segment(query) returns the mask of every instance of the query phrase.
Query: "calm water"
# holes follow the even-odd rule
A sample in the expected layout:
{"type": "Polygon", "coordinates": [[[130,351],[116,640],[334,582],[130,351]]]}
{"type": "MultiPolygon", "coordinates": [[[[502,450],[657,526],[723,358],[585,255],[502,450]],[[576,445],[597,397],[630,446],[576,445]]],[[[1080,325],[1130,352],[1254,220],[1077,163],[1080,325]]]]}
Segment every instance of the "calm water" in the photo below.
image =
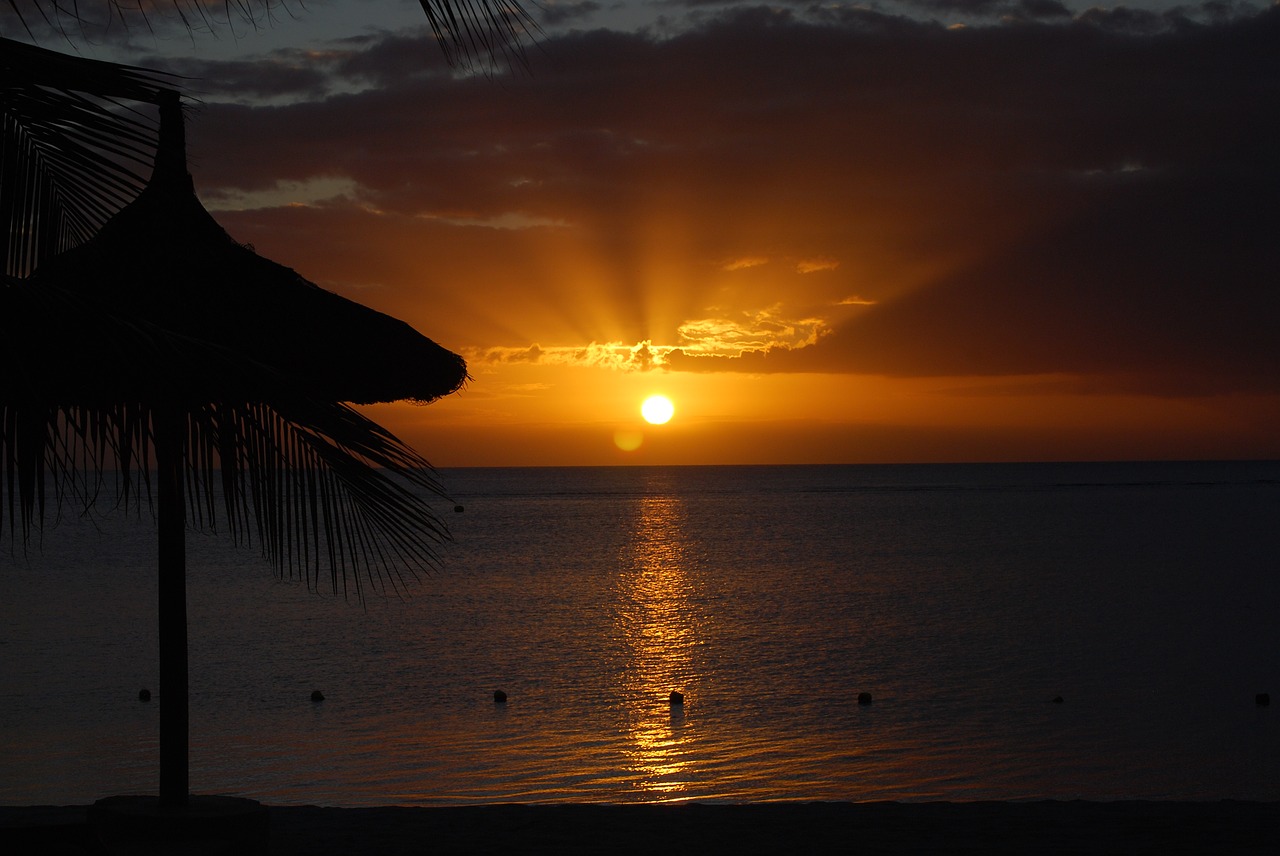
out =
{"type": "MultiPolygon", "coordinates": [[[[447,513],[457,541],[444,550],[445,569],[416,585],[409,600],[372,599],[365,608],[276,580],[254,553],[202,535],[191,542],[192,790],[250,795],[268,802],[346,805],[569,801],[1072,798],[1280,799],[1280,705],[1255,706],[1255,692],[1280,693],[1280,464],[1164,464],[454,470],[442,474],[464,514],[447,513]],[[672,688],[685,693],[683,710],[667,703],[672,688]]],[[[157,688],[152,523],[113,515],[54,528],[33,558],[0,557],[0,804],[85,802],[114,793],[155,791],[157,706],[136,701],[139,687],[157,688]]]]}

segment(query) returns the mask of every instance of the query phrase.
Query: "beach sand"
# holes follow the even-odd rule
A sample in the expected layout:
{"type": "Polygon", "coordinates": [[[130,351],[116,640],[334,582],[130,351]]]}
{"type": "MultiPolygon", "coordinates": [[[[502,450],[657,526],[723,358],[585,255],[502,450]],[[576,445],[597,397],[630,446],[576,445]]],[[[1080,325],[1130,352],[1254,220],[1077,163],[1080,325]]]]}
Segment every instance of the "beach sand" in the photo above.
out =
{"type": "MultiPolygon", "coordinates": [[[[395,854],[664,854],[936,853],[1163,854],[1280,854],[1280,803],[1230,802],[1042,802],[1018,803],[803,803],[640,805],[504,805],[434,808],[337,808],[306,806],[270,807],[269,854],[388,856],[395,854]]],[[[174,847],[145,846],[105,852],[99,848],[86,822],[87,806],[0,808],[0,852],[67,856],[94,853],[246,853],[245,847],[219,848],[208,843],[174,847]]]]}

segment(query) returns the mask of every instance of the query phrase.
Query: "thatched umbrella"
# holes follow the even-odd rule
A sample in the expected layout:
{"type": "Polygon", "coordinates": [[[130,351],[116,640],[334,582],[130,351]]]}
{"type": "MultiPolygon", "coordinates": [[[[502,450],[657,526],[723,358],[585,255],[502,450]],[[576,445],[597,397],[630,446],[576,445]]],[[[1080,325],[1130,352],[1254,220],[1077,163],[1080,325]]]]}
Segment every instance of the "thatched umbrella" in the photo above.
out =
{"type": "Polygon", "coordinates": [[[49,282],[107,306],[119,316],[152,322],[167,330],[223,347],[282,371],[323,398],[362,404],[408,399],[430,401],[459,389],[466,377],[465,362],[403,322],[328,291],[233,240],[201,205],[186,167],[183,116],[177,92],[161,92],[160,143],[152,178],[140,196],[107,222],[91,241],[42,263],[28,279],[34,287],[49,282]]]}
{"type": "MultiPolygon", "coordinates": [[[[159,532],[161,743],[160,803],[183,806],[188,799],[185,532],[187,509],[214,514],[212,484],[220,480],[232,533],[252,524],[276,565],[311,573],[327,560],[335,589],[351,569],[377,570],[379,581],[433,562],[432,544],[445,533],[421,495],[382,473],[387,467],[420,489],[439,490],[424,460],[385,431],[342,404],[402,400],[429,401],[457,390],[467,378],[463,361],[403,323],[322,289],[232,240],[200,205],[186,169],[182,110],[177,92],[160,92],[161,132],[154,173],[146,189],[83,245],[48,259],[20,284],[34,293],[64,294],[172,353],[170,366],[149,364],[132,351],[97,377],[91,387],[56,388],[68,375],[66,361],[50,360],[45,379],[4,395],[5,416],[17,415],[49,430],[71,426],[79,444],[111,448],[116,463],[145,467],[153,453],[157,472],[157,519],[159,532]]],[[[93,357],[76,346],[72,364],[93,357]]]]}

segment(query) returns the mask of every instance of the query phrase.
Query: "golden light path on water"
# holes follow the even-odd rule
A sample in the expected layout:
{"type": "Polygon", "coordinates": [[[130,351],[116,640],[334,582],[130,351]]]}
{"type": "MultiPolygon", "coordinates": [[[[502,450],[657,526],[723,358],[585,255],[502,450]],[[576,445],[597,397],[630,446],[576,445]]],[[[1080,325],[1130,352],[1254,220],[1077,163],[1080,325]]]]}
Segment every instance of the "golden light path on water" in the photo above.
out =
{"type": "Polygon", "coordinates": [[[638,787],[660,798],[678,798],[688,785],[684,773],[689,764],[681,745],[686,725],[682,705],[668,702],[672,690],[680,691],[691,672],[692,651],[697,642],[697,628],[689,608],[690,584],[685,565],[685,542],[682,500],[672,496],[646,496],[639,498],[628,561],[621,574],[622,606],[618,614],[620,637],[630,642],[630,656],[620,680],[628,706],[629,743],[626,749],[638,787]]]}

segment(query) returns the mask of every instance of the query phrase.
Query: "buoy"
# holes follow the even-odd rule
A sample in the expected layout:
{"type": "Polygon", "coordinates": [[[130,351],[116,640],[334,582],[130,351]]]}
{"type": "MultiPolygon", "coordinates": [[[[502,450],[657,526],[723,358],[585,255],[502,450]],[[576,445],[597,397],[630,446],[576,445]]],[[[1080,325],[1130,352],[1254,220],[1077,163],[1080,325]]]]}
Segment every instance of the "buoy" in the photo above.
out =
{"type": "Polygon", "coordinates": [[[871,704],[873,700],[872,694],[868,692],[860,692],[857,698],[858,704],[863,705],[871,704]]]}
{"type": "Polygon", "coordinates": [[[152,696],[150,690],[145,688],[141,688],[138,694],[139,701],[146,702],[150,701],[152,696]]]}
{"type": "Polygon", "coordinates": [[[671,705],[683,705],[684,699],[683,694],[678,691],[672,691],[669,697],[669,701],[671,705]]]}
{"type": "Polygon", "coordinates": [[[459,505],[455,505],[454,510],[455,513],[462,513],[464,510],[464,506],[460,504],[459,505]]]}
{"type": "Polygon", "coordinates": [[[314,690],[311,694],[310,698],[312,702],[321,702],[325,700],[325,697],[322,692],[318,690],[314,690]]]}
{"type": "Polygon", "coordinates": [[[1269,706],[1271,701],[1269,693],[1264,692],[1256,694],[1255,701],[1258,706],[1269,706]]]}
{"type": "Polygon", "coordinates": [[[1054,697],[1051,701],[1052,703],[1059,704],[1064,703],[1063,697],[1059,695],[1054,697]]]}
{"type": "Polygon", "coordinates": [[[500,690],[495,690],[493,696],[495,703],[505,703],[507,700],[507,695],[504,691],[500,690]]]}

